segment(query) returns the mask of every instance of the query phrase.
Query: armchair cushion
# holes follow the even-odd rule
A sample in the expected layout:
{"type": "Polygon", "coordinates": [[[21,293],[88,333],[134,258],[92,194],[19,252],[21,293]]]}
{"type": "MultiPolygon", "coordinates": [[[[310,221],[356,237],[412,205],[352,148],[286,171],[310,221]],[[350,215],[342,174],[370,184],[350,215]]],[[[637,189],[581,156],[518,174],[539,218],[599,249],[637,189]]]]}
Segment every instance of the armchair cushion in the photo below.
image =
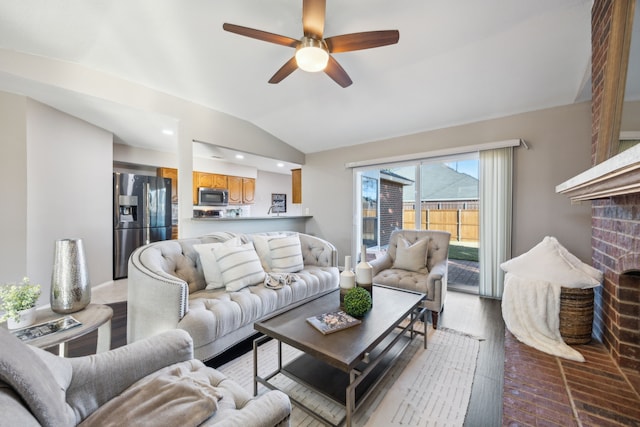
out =
{"type": "Polygon", "coordinates": [[[65,400],[65,392],[70,382],[71,372],[70,368],[64,360],[57,361],[52,354],[49,360],[42,350],[36,349],[25,345],[17,338],[3,328],[0,328],[0,340],[2,344],[2,351],[0,355],[0,380],[8,384],[25,403],[37,420],[44,426],[75,426],[75,418],[73,412],[65,400]],[[43,363],[43,359],[53,364],[43,363]]]}
{"type": "Polygon", "coordinates": [[[76,414],[76,422],[80,422],[100,407],[121,393],[137,381],[167,366],[193,358],[192,338],[183,330],[172,330],[110,351],[89,356],[67,359],[73,368],[73,375],[66,397],[67,401],[76,414]]]}
{"type": "Polygon", "coordinates": [[[429,240],[427,239],[421,239],[412,244],[407,239],[400,237],[398,241],[395,260],[392,268],[425,273],[426,271],[426,257],[429,240]]]}
{"type": "Polygon", "coordinates": [[[191,360],[166,367],[138,381],[118,396],[108,402],[90,415],[80,426],[87,427],[95,427],[133,425],[143,420],[149,420],[156,423],[162,420],[161,424],[170,426],[193,427],[198,426],[218,410],[218,402],[222,397],[222,393],[215,387],[218,383],[216,371],[208,368],[201,362],[197,360],[191,360]]]}

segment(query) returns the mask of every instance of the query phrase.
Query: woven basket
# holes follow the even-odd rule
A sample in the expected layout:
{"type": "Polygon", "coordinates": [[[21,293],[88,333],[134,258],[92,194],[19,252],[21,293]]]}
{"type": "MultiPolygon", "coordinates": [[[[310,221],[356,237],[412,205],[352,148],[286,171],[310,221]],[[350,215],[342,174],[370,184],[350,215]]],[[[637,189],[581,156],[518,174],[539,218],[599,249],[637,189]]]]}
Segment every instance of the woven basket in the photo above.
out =
{"type": "Polygon", "coordinates": [[[559,327],[561,336],[566,344],[585,344],[591,341],[593,319],[594,315],[594,292],[592,288],[588,289],[578,289],[561,287],[560,300],[559,327]]]}

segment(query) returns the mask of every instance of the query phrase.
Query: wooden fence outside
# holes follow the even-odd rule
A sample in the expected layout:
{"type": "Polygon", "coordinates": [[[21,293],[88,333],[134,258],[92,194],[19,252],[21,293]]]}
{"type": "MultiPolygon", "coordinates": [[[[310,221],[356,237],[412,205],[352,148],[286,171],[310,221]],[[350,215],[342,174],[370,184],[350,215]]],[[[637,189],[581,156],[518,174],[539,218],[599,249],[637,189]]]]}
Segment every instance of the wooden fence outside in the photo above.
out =
{"type": "MultiPolygon", "coordinates": [[[[428,209],[422,211],[420,229],[441,230],[451,232],[451,241],[463,241],[470,242],[479,241],[479,211],[476,209],[467,210],[461,209],[428,209]]],[[[403,228],[408,229],[415,229],[415,210],[403,210],[403,228]]]]}

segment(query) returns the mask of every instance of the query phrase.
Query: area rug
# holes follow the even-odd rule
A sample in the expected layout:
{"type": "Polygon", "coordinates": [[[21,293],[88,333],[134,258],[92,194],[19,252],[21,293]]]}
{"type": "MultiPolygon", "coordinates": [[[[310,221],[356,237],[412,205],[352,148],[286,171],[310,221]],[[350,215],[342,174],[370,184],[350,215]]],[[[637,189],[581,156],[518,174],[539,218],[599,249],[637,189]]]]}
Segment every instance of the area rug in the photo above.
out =
{"type": "MultiPolygon", "coordinates": [[[[428,347],[425,351],[422,346],[422,337],[416,337],[386,376],[355,415],[353,425],[361,427],[396,426],[463,426],[472,387],[479,347],[478,339],[457,331],[443,329],[433,330],[429,325],[428,334],[428,347]]],[[[338,421],[345,415],[344,408],[296,383],[283,375],[278,375],[270,381],[328,419],[338,421]]],[[[249,393],[253,393],[253,354],[251,351],[217,368],[244,387],[249,393]]],[[[270,341],[259,348],[259,373],[264,376],[277,368],[277,341],[270,341]]],[[[325,425],[293,405],[291,426],[321,426],[325,425]]],[[[283,359],[285,363],[300,355],[300,351],[283,344],[283,359]]],[[[266,392],[267,388],[259,386],[258,393],[266,392]]]]}

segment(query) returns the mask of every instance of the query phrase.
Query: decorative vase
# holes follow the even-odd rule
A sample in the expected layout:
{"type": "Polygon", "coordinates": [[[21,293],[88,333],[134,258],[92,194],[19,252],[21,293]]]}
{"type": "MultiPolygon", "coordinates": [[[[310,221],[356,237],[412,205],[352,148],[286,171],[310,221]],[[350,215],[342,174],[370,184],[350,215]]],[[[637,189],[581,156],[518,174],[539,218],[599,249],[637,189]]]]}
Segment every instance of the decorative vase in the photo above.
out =
{"type": "Polygon", "coordinates": [[[63,314],[76,312],[83,309],[90,303],[91,297],[91,290],[86,259],[82,242],[82,239],[63,239],[55,241],[54,262],[50,297],[51,309],[55,312],[63,314]]]}
{"type": "Polygon", "coordinates": [[[366,257],[366,246],[362,244],[361,251],[361,258],[360,262],[356,267],[355,277],[357,286],[365,289],[370,295],[373,299],[372,289],[373,269],[371,265],[367,262],[366,257]]]}
{"type": "Polygon", "coordinates": [[[36,306],[28,309],[19,311],[19,320],[17,321],[12,318],[7,318],[7,325],[8,329],[17,329],[26,327],[30,326],[34,324],[36,319],[36,306]]]}
{"type": "Polygon", "coordinates": [[[345,256],[345,262],[344,269],[340,275],[340,307],[343,307],[344,297],[349,290],[355,286],[355,275],[351,268],[351,256],[345,256]]]}

